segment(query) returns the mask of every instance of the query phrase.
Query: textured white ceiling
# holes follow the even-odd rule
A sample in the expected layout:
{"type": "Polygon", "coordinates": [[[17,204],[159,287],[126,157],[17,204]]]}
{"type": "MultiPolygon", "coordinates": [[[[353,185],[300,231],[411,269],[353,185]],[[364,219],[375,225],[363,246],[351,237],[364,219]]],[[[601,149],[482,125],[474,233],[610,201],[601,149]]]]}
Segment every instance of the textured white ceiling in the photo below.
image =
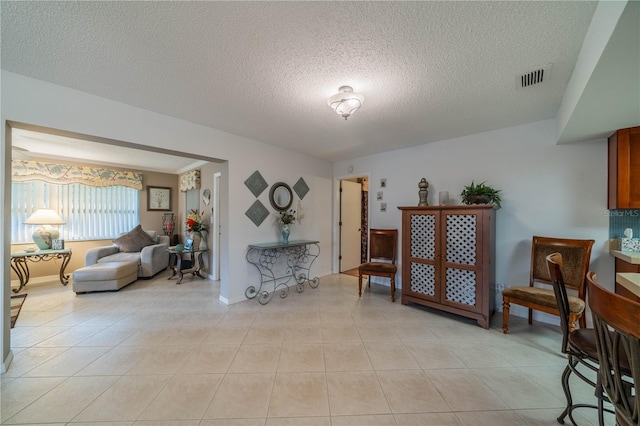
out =
{"type": "Polygon", "coordinates": [[[2,68],[7,70],[279,146],[331,160],[355,157],[555,117],[596,4],[587,1],[360,2],[1,2],[2,68]],[[345,122],[328,107],[325,100],[344,84],[365,95],[363,107],[345,122]],[[553,67],[546,83],[526,89],[516,89],[516,76],[550,63],[553,67]]]}

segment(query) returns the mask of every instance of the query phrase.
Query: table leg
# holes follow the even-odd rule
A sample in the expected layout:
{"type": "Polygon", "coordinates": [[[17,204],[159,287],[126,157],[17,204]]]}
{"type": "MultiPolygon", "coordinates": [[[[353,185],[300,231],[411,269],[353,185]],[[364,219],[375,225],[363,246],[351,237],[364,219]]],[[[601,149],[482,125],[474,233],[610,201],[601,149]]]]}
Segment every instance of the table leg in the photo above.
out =
{"type": "Polygon", "coordinates": [[[60,277],[60,282],[65,286],[68,284],[69,280],[69,275],[64,273],[66,268],[69,263],[71,259],[71,253],[61,254],[62,259],[62,263],[60,268],[59,279],[60,277]]]}
{"type": "Polygon", "coordinates": [[[15,272],[18,277],[20,284],[18,288],[13,290],[14,294],[20,292],[24,286],[28,283],[30,275],[29,274],[29,270],[28,265],[25,258],[12,258],[10,264],[11,269],[15,272]]]}
{"type": "Polygon", "coordinates": [[[195,272],[194,270],[194,274],[203,279],[205,278],[200,272],[202,267],[203,261],[203,257],[202,259],[203,253],[204,252],[201,252],[197,254],[197,266],[195,272]]]}
{"type": "Polygon", "coordinates": [[[181,254],[178,254],[177,257],[177,267],[178,279],[176,284],[180,284],[183,278],[183,273],[181,265],[182,263],[182,258],[181,254]]]}
{"type": "Polygon", "coordinates": [[[179,257],[177,253],[170,253],[170,257],[169,266],[172,270],[172,275],[167,279],[169,280],[173,279],[178,273],[176,268],[177,258],[179,257]]]}

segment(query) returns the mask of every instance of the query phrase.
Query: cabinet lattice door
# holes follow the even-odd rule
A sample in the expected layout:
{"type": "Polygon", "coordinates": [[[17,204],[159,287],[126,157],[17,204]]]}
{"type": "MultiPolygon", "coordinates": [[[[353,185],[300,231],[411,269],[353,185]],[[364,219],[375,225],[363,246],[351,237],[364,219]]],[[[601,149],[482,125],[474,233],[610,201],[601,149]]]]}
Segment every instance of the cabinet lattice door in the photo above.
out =
{"type": "Polygon", "coordinates": [[[436,294],[436,215],[432,214],[413,214],[411,217],[411,279],[410,281],[411,291],[425,296],[435,298],[436,294]]]}
{"type": "Polygon", "coordinates": [[[476,307],[478,299],[477,290],[478,271],[475,270],[478,258],[476,247],[477,236],[477,218],[475,214],[454,214],[446,213],[446,245],[445,268],[445,301],[472,307],[476,307]],[[469,270],[465,267],[475,268],[469,270]]]}

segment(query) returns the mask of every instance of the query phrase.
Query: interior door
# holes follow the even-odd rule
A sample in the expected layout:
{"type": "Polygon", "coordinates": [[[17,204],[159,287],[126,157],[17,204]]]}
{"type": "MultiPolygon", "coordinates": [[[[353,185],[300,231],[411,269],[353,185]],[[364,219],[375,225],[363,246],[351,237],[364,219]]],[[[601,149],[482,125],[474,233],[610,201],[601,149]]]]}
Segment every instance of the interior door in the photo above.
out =
{"type": "Polygon", "coordinates": [[[358,267],[361,263],[361,207],[362,187],[361,183],[352,182],[344,180],[341,183],[341,208],[340,247],[341,258],[340,265],[340,272],[347,271],[358,267]]]}

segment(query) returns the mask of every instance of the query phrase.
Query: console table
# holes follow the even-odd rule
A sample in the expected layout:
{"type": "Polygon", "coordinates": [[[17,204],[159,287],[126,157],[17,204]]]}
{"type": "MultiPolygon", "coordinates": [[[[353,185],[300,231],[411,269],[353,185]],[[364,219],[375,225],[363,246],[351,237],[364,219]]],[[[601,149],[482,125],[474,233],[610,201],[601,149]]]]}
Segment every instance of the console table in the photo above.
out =
{"type": "Polygon", "coordinates": [[[48,261],[56,259],[61,259],[59,277],[61,284],[66,286],[69,281],[69,275],[65,275],[65,269],[71,259],[71,249],[63,249],[61,250],[39,250],[30,252],[24,251],[15,252],[11,254],[10,268],[15,272],[18,277],[20,284],[18,288],[13,290],[14,293],[18,293],[29,282],[30,276],[27,260],[36,263],[42,261],[48,261]]]}
{"type": "Polygon", "coordinates": [[[191,273],[203,279],[206,278],[200,273],[203,263],[203,253],[207,252],[209,249],[195,250],[184,250],[179,252],[174,249],[176,248],[169,248],[168,251],[170,254],[170,265],[173,271],[172,275],[168,278],[169,280],[177,276],[178,276],[177,284],[181,284],[184,274],[191,273]],[[191,267],[182,269],[182,254],[190,254],[191,267]]]}
{"type": "Polygon", "coordinates": [[[318,277],[310,278],[310,270],[313,263],[320,254],[319,241],[305,240],[297,240],[284,244],[279,242],[271,243],[253,244],[249,245],[246,257],[248,262],[256,267],[260,275],[261,281],[258,287],[251,286],[246,289],[245,296],[250,299],[258,296],[258,302],[263,305],[268,303],[272,298],[274,293],[279,290],[281,299],[287,297],[289,290],[288,284],[291,280],[295,281],[296,290],[301,293],[304,289],[304,283],[307,282],[311,288],[317,288],[320,281],[318,277]],[[270,289],[273,284],[273,291],[267,291],[266,286],[270,289]]]}

